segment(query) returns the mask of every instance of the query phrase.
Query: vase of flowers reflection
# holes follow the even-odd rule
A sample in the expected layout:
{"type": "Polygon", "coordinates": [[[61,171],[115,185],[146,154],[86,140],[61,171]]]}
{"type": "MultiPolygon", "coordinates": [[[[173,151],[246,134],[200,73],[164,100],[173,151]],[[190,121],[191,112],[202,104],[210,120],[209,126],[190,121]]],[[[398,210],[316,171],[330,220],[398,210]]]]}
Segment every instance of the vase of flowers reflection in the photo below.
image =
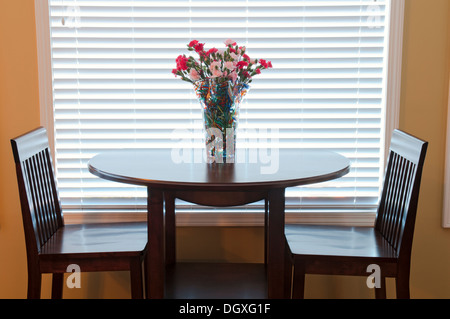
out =
{"type": "Polygon", "coordinates": [[[238,46],[233,40],[229,39],[224,42],[225,49],[212,48],[206,51],[203,44],[196,40],[191,41],[187,46],[188,51],[195,52],[199,55],[197,59],[191,56],[179,55],[176,60],[176,68],[171,72],[183,80],[191,83],[201,105],[205,136],[206,156],[207,162],[234,163],[236,146],[236,136],[240,105],[250,88],[253,76],[260,74],[261,70],[272,68],[272,63],[263,59],[253,59],[248,56],[244,46],[238,46]]]}

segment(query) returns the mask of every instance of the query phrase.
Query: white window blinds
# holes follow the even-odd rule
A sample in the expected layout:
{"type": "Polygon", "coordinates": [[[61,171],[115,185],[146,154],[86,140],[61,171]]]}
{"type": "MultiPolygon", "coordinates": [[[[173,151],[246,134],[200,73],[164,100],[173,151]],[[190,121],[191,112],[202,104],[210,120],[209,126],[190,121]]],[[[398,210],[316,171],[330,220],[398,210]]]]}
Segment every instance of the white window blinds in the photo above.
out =
{"type": "Polygon", "coordinates": [[[146,208],[146,189],[98,179],[87,171],[87,161],[97,153],[119,148],[168,148],[179,147],[180,140],[187,137],[180,130],[192,132],[192,147],[202,148],[201,109],[190,84],[182,81],[171,73],[178,55],[187,53],[186,44],[195,39],[205,44],[206,48],[224,48],[223,40],[230,38],[247,47],[248,56],[272,60],[273,68],[254,78],[250,91],[241,107],[237,147],[258,147],[262,145],[260,130],[266,128],[265,137],[280,148],[318,148],[334,150],[348,157],[352,165],[351,172],[341,179],[308,187],[294,188],[286,190],[288,208],[318,211],[343,208],[365,209],[377,204],[383,162],[388,30],[390,0],[357,0],[337,1],[311,0],[306,1],[230,0],[223,1],[187,0],[183,1],[119,0],[49,0],[52,50],[55,152],[57,175],[63,207],[67,209],[97,210],[130,210],[146,208]]]}

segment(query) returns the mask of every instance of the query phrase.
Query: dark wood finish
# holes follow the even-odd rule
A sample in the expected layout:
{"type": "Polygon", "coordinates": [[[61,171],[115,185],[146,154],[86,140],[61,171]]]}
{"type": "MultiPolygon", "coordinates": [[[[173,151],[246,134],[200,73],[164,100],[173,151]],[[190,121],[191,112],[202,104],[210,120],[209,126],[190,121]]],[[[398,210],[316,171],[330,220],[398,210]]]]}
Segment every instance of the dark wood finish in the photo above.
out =
{"type": "Polygon", "coordinates": [[[166,252],[165,250],[166,258],[166,265],[174,265],[176,262],[176,229],[175,206],[175,197],[174,193],[170,192],[166,192],[164,196],[165,206],[165,242],[166,252]]]}
{"type": "Polygon", "coordinates": [[[318,274],[370,276],[367,267],[373,263],[381,267],[381,288],[375,288],[377,298],[386,298],[385,283],[385,277],[395,277],[397,298],[410,298],[409,285],[411,252],[421,177],[428,143],[414,137],[399,130],[394,130],[392,137],[383,187],[378,209],[376,222],[374,228],[333,226],[303,225],[286,225],[285,230],[289,259],[293,263],[292,298],[304,298],[304,292],[305,274],[318,274]]]}
{"type": "MultiPolygon", "coordinates": [[[[148,248],[147,259],[146,261],[147,265],[146,269],[148,278],[147,285],[147,298],[160,299],[164,298],[165,270],[165,257],[164,244],[165,240],[164,233],[164,194],[161,189],[153,188],[152,189],[148,188],[148,231],[148,240],[150,244],[148,248]]],[[[174,245],[175,240],[171,241],[174,245]]]]}
{"type": "Polygon", "coordinates": [[[180,262],[167,267],[167,277],[165,298],[172,299],[263,299],[267,298],[267,286],[266,269],[264,264],[242,263],[200,263],[180,262]]]}
{"type": "Polygon", "coordinates": [[[96,155],[90,160],[88,165],[89,171],[95,175],[108,180],[160,189],[167,191],[175,191],[190,192],[194,191],[255,192],[259,193],[275,188],[283,188],[322,182],[341,177],[349,172],[349,160],[337,153],[317,150],[301,149],[292,150],[288,149],[279,149],[279,155],[276,159],[278,169],[272,173],[263,173],[268,164],[260,162],[230,163],[178,163],[174,162],[170,149],[155,149],[143,150],[125,149],[96,155]]]}
{"type": "Polygon", "coordinates": [[[40,298],[41,292],[41,273],[53,273],[52,290],[52,298],[61,298],[64,284],[63,275],[70,264],[77,264],[82,272],[99,271],[117,271],[129,270],[131,275],[131,288],[132,298],[143,298],[142,265],[146,250],[147,238],[147,223],[127,223],[72,225],[65,225],[55,179],[46,130],[39,128],[11,140],[17,175],[22,212],[27,254],[28,274],[28,298],[40,298]]]}
{"type": "Polygon", "coordinates": [[[222,207],[235,206],[239,206],[254,202],[260,201],[265,199],[268,195],[266,191],[259,192],[255,191],[253,192],[215,191],[175,191],[175,197],[182,200],[200,205],[207,206],[222,207]]]}
{"type": "Polygon", "coordinates": [[[279,299],[284,297],[284,279],[285,281],[284,272],[284,249],[283,249],[285,242],[284,235],[285,217],[284,213],[285,199],[285,188],[277,188],[269,191],[268,198],[268,239],[267,243],[268,271],[268,291],[272,293],[272,298],[276,298],[279,299]]]}
{"type": "Polygon", "coordinates": [[[165,266],[175,264],[175,197],[197,204],[211,206],[230,206],[241,205],[265,199],[266,249],[268,298],[281,298],[285,297],[284,273],[285,265],[284,248],[284,216],[285,188],[330,180],[346,175],[349,170],[349,161],[344,157],[335,153],[315,150],[280,150],[279,157],[275,158],[278,169],[270,174],[262,173],[267,164],[259,162],[214,163],[178,163],[171,158],[171,150],[165,149],[153,150],[123,150],[100,154],[92,158],[88,165],[90,172],[102,178],[118,182],[146,186],[148,191],[148,218],[149,244],[147,259],[146,274],[149,298],[164,298],[164,288],[165,266]]]}

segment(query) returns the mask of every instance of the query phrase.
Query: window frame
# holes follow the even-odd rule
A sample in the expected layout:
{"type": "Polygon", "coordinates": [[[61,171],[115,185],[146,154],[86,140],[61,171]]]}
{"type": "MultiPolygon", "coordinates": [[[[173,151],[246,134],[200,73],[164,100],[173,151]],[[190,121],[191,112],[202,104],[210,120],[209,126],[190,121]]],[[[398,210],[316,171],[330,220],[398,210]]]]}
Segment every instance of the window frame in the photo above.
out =
{"type": "MultiPolygon", "coordinates": [[[[389,142],[392,131],[399,126],[403,42],[403,36],[405,0],[391,0],[390,11],[388,55],[388,64],[386,70],[386,97],[385,120],[384,145],[385,145],[384,154],[388,154],[389,142]]],[[[35,0],[35,11],[39,90],[40,116],[40,124],[46,128],[48,132],[51,151],[54,159],[54,143],[52,77],[52,65],[49,20],[49,8],[47,0],[35,0]]],[[[191,213],[187,212],[177,215],[177,226],[261,226],[264,222],[263,214],[258,212],[247,212],[244,219],[241,214],[231,213],[191,213]]],[[[286,223],[330,224],[335,225],[372,226],[375,219],[376,212],[340,212],[338,213],[290,213],[286,215],[286,223]]],[[[65,223],[96,222],[134,221],[145,221],[147,217],[145,212],[141,213],[88,213],[79,212],[65,214],[65,223]]]]}

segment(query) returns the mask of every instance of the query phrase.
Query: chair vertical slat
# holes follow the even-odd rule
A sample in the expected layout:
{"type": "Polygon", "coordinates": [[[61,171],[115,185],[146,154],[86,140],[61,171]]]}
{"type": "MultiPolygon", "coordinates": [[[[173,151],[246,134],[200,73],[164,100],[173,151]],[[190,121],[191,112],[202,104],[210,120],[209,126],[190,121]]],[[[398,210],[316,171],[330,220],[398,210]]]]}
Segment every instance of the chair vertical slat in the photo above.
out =
{"type": "Polygon", "coordinates": [[[377,225],[382,232],[385,228],[385,221],[386,223],[385,213],[388,208],[388,199],[390,195],[390,191],[391,187],[390,188],[391,181],[392,181],[390,177],[391,173],[391,168],[393,164],[393,160],[394,154],[390,152],[389,156],[388,167],[386,171],[386,175],[384,183],[383,191],[383,195],[381,199],[380,200],[379,207],[379,211],[377,215],[378,217],[377,221],[377,225]]]}
{"type": "Polygon", "coordinates": [[[63,220],[63,213],[61,207],[61,205],[59,199],[59,195],[57,189],[56,181],[54,175],[53,166],[50,151],[46,148],[45,155],[47,166],[47,170],[49,173],[49,180],[52,198],[56,223],[56,228],[62,227],[64,223],[63,220]]]}
{"type": "Polygon", "coordinates": [[[379,201],[376,223],[375,225],[377,229],[381,231],[382,230],[384,229],[385,223],[384,213],[386,209],[387,204],[387,200],[390,188],[389,185],[390,185],[391,177],[390,179],[391,173],[391,168],[392,166],[394,153],[393,152],[389,152],[388,156],[387,165],[385,172],[385,176],[382,191],[381,197],[379,201]]]}
{"type": "Polygon", "coordinates": [[[39,153],[40,163],[41,161],[40,169],[42,172],[43,194],[44,193],[45,200],[47,211],[46,210],[47,216],[48,226],[51,236],[54,232],[54,226],[52,208],[51,198],[50,197],[48,183],[48,174],[46,170],[45,160],[42,152],[39,153]]]}
{"type": "Polygon", "coordinates": [[[385,209],[383,213],[384,225],[383,230],[385,237],[387,237],[390,224],[390,218],[392,210],[392,206],[394,201],[395,191],[395,184],[397,161],[397,157],[395,153],[393,157],[393,162],[391,168],[391,172],[389,184],[388,188],[388,192],[386,198],[386,205],[385,209]]]}
{"type": "Polygon", "coordinates": [[[44,236],[43,231],[41,228],[42,222],[38,200],[38,196],[36,187],[35,176],[35,172],[32,158],[30,158],[25,161],[27,168],[28,182],[30,190],[32,202],[33,204],[34,210],[33,210],[36,222],[34,226],[36,231],[38,235],[38,239],[37,246],[41,247],[44,241],[44,236]]]}
{"type": "Polygon", "coordinates": [[[23,180],[24,186],[28,200],[29,205],[28,206],[30,213],[30,219],[31,225],[35,231],[34,234],[35,239],[37,247],[41,247],[39,246],[40,240],[40,231],[36,231],[38,230],[38,222],[37,217],[35,211],[36,207],[35,209],[30,180],[31,181],[29,173],[29,165],[28,161],[23,161],[21,164],[21,169],[23,176],[23,180]]]}
{"type": "Polygon", "coordinates": [[[406,163],[404,158],[400,157],[400,173],[397,178],[398,183],[397,188],[397,196],[395,202],[394,212],[392,222],[390,234],[388,241],[392,246],[395,241],[396,236],[397,238],[397,228],[399,217],[400,219],[402,205],[403,191],[405,188],[404,181],[405,165],[406,163]]]}
{"type": "Polygon", "coordinates": [[[407,183],[408,187],[407,191],[405,193],[405,202],[404,206],[402,210],[402,215],[400,220],[399,221],[399,232],[398,236],[397,241],[394,246],[399,250],[403,234],[405,227],[406,220],[408,207],[410,202],[414,186],[416,174],[417,166],[416,164],[410,163],[410,169],[408,173],[408,179],[407,183]]]}
{"type": "Polygon", "coordinates": [[[388,242],[392,244],[394,239],[396,230],[396,226],[398,218],[401,201],[403,187],[402,182],[402,177],[404,172],[403,167],[404,169],[404,158],[398,156],[398,162],[396,175],[395,182],[396,180],[394,201],[393,203],[390,221],[390,225],[387,238],[388,242]]]}
{"type": "Polygon", "coordinates": [[[399,184],[398,189],[398,197],[396,201],[395,216],[393,223],[391,238],[390,237],[389,242],[395,247],[396,238],[398,237],[398,232],[400,231],[399,226],[400,221],[403,214],[404,208],[405,206],[404,195],[409,186],[405,182],[405,178],[407,175],[407,171],[408,161],[402,157],[401,160],[401,173],[398,179],[399,184]]]}
{"type": "Polygon", "coordinates": [[[414,173],[413,169],[413,165],[410,161],[404,160],[406,161],[405,170],[405,175],[403,179],[403,183],[404,187],[401,200],[401,205],[399,209],[399,215],[397,223],[396,235],[393,241],[392,245],[398,250],[398,244],[400,241],[402,229],[402,222],[404,217],[407,213],[407,207],[409,200],[409,196],[411,189],[412,191],[412,186],[411,179],[414,173]]]}
{"type": "Polygon", "coordinates": [[[43,179],[39,158],[36,154],[34,157],[36,173],[37,177],[37,186],[39,197],[39,201],[41,210],[42,218],[42,224],[41,226],[45,235],[43,244],[47,241],[50,236],[48,225],[47,209],[45,201],[42,178],[43,179]]]}
{"type": "Polygon", "coordinates": [[[49,179],[50,175],[48,170],[46,157],[43,150],[39,155],[41,160],[42,165],[41,167],[43,174],[43,178],[44,192],[48,211],[47,214],[48,214],[49,226],[51,234],[55,232],[57,228],[56,218],[55,217],[55,213],[54,202],[52,198],[51,184],[49,179]]]}
{"type": "Polygon", "coordinates": [[[49,239],[51,235],[49,227],[48,214],[48,209],[45,201],[44,190],[43,179],[42,168],[41,170],[42,165],[39,157],[37,153],[33,158],[35,163],[35,167],[37,179],[37,186],[39,197],[40,210],[42,215],[42,224],[41,226],[45,235],[43,244],[49,239]]]}
{"type": "Polygon", "coordinates": [[[49,237],[48,221],[47,212],[46,202],[45,200],[43,184],[43,175],[41,169],[42,164],[41,166],[39,155],[37,154],[33,157],[35,166],[37,186],[39,197],[39,201],[40,209],[42,217],[42,221],[41,228],[43,229],[43,233],[45,234],[43,239],[45,243],[49,237]]]}
{"type": "Polygon", "coordinates": [[[382,232],[383,236],[387,237],[390,225],[390,220],[393,208],[395,194],[395,190],[397,173],[398,158],[397,154],[393,154],[392,160],[392,164],[390,168],[390,173],[387,188],[388,186],[388,191],[387,191],[385,200],[386,204],[382,213],[383,225],[382,232]]]}

